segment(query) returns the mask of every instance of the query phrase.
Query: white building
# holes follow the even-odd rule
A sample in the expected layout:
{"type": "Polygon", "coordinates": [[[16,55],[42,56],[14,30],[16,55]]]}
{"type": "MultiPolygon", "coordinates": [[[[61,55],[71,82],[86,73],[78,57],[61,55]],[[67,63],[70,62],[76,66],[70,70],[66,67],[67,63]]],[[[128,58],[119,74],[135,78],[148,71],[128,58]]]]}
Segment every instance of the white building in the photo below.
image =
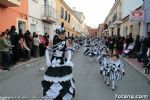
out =
{"type": "Polygon", "coordinates": [[[74,29],[73,30],[76,34],[81,35],[77,33],[80,33],[81,31],[80,23],[77,18],[74,17],[76,16],[72,16],[71,19],[71,25],[73,26],[70,26],[74,29]]]}
{"type": "Polygon", "coordinates": [[[86,36],[88,34],[88,30],[84,22],[85,21],[85,17],[83,13],[75,10],[73,10],[73,11],[80,21],[80,24],[79,31],[81,35],[82,36],[86,36]]]}
{"type": "Polygon", "coordinates": [[[139,34],[142,35],[143,31],[143,22],[139,21],[134,21],[134,22],[129,20],[129,16],[131,12],[131,11],[140,10],[142,9],[143,0],[116,0],[116,1],[113,6],[105,20],[105,23],[109,26],[107,27],[109,28],[104,31],[111,36],[112,35],[118,35],[120,34],[122,36],[126,36],[130,33],[134,33],[133,34],[134,39],[138,33],[139,34]]]}
{"type": "Polygon", "coordinates": [[[28,29],[29,29],[31,33],[36,32],[37,32],[37,34],[45,35],[43,34],[45,33],[52,34],[53,27],[55,22],[56,22],[56,5],[55,0],[29,0],[29,9],[28,24],[28,29]]]}
{"type": "Polygon", "coordinates": [[[143,23],[142,21],[130,21],[130,13],[133,11],[138,10],[142,10],[143,0],[122,0],[122,21],[123,21],[121,25],[121,33],[125,36],[129,34],[130,33],[132,33],[134,38],[135,38],[137,34],[140,34],[142,37],[143,31],[143,26],[144,28],[143,23]]]}

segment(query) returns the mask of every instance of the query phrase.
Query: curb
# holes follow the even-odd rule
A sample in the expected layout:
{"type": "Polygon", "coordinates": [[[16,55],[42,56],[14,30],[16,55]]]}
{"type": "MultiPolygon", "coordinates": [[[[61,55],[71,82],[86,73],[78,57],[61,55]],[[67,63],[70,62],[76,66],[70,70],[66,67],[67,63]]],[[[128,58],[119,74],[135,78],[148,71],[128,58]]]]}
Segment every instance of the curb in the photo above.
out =
{"type": "Polygon", "coordinates": [[[128,61],[124,58],[121,56],[120,57],[121,59],[131,66],[133,67],[131,68],[133,68],[139,73],[143,76],[148,80],[149,83],[150,81],[150,76],[144,73],[144,71],[139,69],[140,68],[135,67],[135,65],[128,61]]]}
{"type": "MultiPolygon", "coordinates": [[[[14,70],[18,68],[19,67],[23,66],[27,64],[29,64],[33,62],[37,61],[45,57],[40,57],[38,58],[32,58],[28,61],[19,63],[19,64],[12,66],[14,67],[10,69],[13,70],[14,70]]],[[[10,70],[0,70],[0,73],[8,72],[10,70]]]]}

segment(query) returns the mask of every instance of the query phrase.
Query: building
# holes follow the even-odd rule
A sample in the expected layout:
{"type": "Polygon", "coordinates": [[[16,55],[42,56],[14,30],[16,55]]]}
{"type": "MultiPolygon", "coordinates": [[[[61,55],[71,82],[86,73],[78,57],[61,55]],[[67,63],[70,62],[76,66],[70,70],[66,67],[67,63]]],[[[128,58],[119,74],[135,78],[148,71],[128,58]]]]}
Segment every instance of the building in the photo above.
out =
{"type": "Polygon", "coordinates": [[[120,25],[122,21],[121,20],[121,5],[122,1],[121,3],[122,0],[116,0],[116,1],[110,11],[107,17],[106,18],[104,23],[109,27],[103,31],[105,32],[102,32],[110,36],[115,35],[120,35],[121,34],[120,31],[120,25]]]}
{"type": "Polygon", "coordinates": [[[19,29],[22,29],[24,33],[25,32],[28,26],[28,0],[0,0],[0,32],[7,30],[5,29],[10,29],[11,26],[14,25],[16,26],[17,31],[19,31],[19,29]]]}
{"type": "Polygon", "coordinates": [[[29,9],[28,24],[28,28],[31,32],[31,33],[35,32],[40,35],[40,34],[43,35],[44,35],[44,33],[52,34],[54,33],[53,30],[55,29],[53,29],[56,22],[57,22],[56,19],[56,1],[54,0],[29,0],[29,9]]]}
{"type": "Polygon", "coordinates": [[[88,30],[88,33],[90,33],[86,36],[92,36],[91,32],[92,34],[92,28],[90,26],[86,26],[88,30]]]}
{"type": "Polygon", "coordinates": [[[83,13],[84,12],[78,12],[80,11],[73,10],[75,14],[78,18],[79,19],[81,24],[80,25],[80,31],[79,29],[81,36],[86,36],[88,31],[87,32],[87,28],[84,22],[85,21],[85,17],[83,13]]]}
{"type": "Polygon", "coordinates": [[[124,35],[122,36],[126,36],[130,33],[132,33],[133,37],[136,38],[136,35],[139,34],[142,36],[143,34],[143,26],[144,28],[143,24],[143,20],[132,20],[130,19],[131,15],[130,16],[131,12],[135,11],[139,11],[142,10],[143,1],[141,0],[123,0],[122,3],[122,11],[121,9],[122,15],[122,21],[123,21],[121,25],[121,29],[120,29],[122,34],[124,35]]]}
{"type": "Polygon", "coordinates": [[[133,33],[133,37],[135,38],[137,34],[141,34],[142,36],[143,32],[143,22],[141,21],[131,21],[129,17],[131,16],[129,16],[132,11],[141,10],[142,10],[142,0],[116,0],[114,4],[109,13],[104,22],[107,25],[104,25],[109,27],[107,28],[102,32],[109,35],[109,36],[116,35],[126,36],[125,37],[130,33],[133,33]]]}
{"type": "Polygon", "coordinates": [[[98,29],[91,29],[91,36],[93,37],[97,37],[98,35],[98,29]]]}
{"type": "Polygon", "coordinates": [[[103,32],[104,30],[104,25],[106,24],[102,23],[104,24],[99,24],[98,29],[98,33],[97,33],[99,37],[101,36],[105,36],[107,35],[103,32]]]}
{"type": "Polygon", "coordinates": [[[150,9],[149,11],[150,7],[150,0],[144,0],[144,7],[145,19],[144,17],[145,23],[144,24],[145,28],[144,31],[146,37],[149,33],[150,36],[150,9]]]}
{"type": "Polygon", "coordinates": [[[64,26],[66,30],[66,35],[69,37],[74,37],[79,35],[80,33],[80,24],[81,24],[79,19],[78,18],[74,13],[72,9],[62,0],[56,0],[57,15],[57,21],[60,25],[63,21],[64,25],[64,26]]]}

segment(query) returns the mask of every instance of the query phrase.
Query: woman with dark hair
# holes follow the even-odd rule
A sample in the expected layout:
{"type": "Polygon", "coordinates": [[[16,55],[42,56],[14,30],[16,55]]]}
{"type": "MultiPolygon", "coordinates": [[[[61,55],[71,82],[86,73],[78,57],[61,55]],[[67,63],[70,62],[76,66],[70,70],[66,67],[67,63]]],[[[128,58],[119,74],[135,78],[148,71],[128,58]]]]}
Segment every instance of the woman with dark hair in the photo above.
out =
{"type": "Polygon", "coordinates": [[[49,41],[49,45],[47,46],[46,53],[46,61],[48,68],[45,73],[44,78],[44,79],[42,82],[43,92],[44,100],[72,100],[72,99],[75,95],[75,90],[73,77],[72,73],[72,69],[73,65],[71,61],[71,50],[70,45],[66,38],[65,33],[65,32],[64,28],[60,26],[56,30],[57,35],[56,35],[49,41]],[[67,58],[66,60],[65,54],[67,51],[67,58]],[[51,53],[52,54],[51,59],[49,55],[49,54],[51,53]]]}
{"type": "Polygon", "coordinates": [[[0,51],[2,55],[3,63],[3,69],[6,70],[10,70],[10,54],[9,49],[13,47],[13,45],[10,45],[7,40],[6,37],[7,39],[7,33],[6,32],[2,32],[1,36],[0,37],[0,51]]]}

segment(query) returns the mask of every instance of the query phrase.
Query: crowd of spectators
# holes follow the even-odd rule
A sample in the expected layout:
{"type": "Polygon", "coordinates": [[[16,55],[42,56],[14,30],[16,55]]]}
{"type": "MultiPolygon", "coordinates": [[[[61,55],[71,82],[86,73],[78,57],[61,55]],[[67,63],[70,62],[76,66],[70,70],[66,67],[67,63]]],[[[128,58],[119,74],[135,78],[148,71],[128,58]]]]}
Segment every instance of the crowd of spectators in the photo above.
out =
{"type": "Polygon", "coordinates": [[[47,44],[48,46],[48,40],[49,36],[46,32],[44,35],[45,36],[39,35],[35,32],[32,34],[28,29],[24,34],[23,32],[20,28],[19,31],[19,33],[16,32],[16,28],[15,26],[11,26],[11,28],[6,30],[6,31],[1,33],[0,36],[0,51],[2,62],[1,60],[0,66],[3,66],[0,69],[4,70],[8,70],[19,62],[24,62],[28,60],[33,57],[35,58],[39,57],[44,56],[45,51],[47,44]]]}
{"type": "Polygon", "coordinates": [[[143,63],[143,66],[141,67],[148,68],[150,69],[150,63],[149,65],[150,61],[150,32],[147,37],[145,37],[138,35],[137,35],[135,40],[132,36],[132,33],[131,33],[125,37],[117,36],[116,35],[108,37],[104,37],[106,46],[110,49],[110,50],[113,55],[114,50],[115,51],[119,54],[123,56],[121,57],[135,58],[135,60],[141,63],[143,63]]]}

